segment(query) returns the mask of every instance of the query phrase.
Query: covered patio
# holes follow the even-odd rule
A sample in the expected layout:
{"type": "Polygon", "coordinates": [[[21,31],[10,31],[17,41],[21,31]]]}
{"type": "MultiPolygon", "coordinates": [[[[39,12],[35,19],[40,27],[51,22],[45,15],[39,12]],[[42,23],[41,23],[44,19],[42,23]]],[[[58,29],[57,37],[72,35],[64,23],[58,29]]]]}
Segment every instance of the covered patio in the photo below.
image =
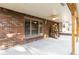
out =
{"type": "MultiPolygon", "coordinates": [[[[60,38],[56,39],[52,38],[49,37],[49,38],[38,40],[33,42],[27,43],[29,44],[17,45],[11,48],[5,50],[1,50],[0,53],[0,55],[70,55],[71,49],[71,36],[65,36],[61,35],[60,38]],[[64,39],[63,40],[63,38],[64,38],[64,39]]],[[[79,47],[78,49],[79,43],[76,43],[76,53],[77,51],[76,55],[78,55],[79,53],[79,47]]]]}
{"type": "Polygon", "coordinates": [[[24,55],[22,54],[27,55],[51,55],[49,54],[56,55],[67,55],[74,54],[72,55],[79,54],[79,46],[78,48],[79,44],[79,29],[78,25],[79,25],[78,17],[79,11],[78,11],[79,9],[78,8],[79,4],[71,3],[64,4],[62,3],[49,4],[51,3],[46,4],[40,3],[42,4],[19,4],[15,3],[17,4],[0,4],[1,8],[0,6],[0,54],[7,55],[21,55],[19,54],[24,55]]]}

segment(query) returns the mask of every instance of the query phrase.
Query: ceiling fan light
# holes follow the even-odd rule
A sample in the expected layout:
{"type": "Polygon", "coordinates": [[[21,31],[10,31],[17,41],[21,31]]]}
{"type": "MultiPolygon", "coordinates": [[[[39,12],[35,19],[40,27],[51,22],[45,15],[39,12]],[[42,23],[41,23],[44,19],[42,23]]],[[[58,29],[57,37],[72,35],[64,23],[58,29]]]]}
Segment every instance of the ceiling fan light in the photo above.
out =
{"type": "Polygon", "coordinates": [[[52,20],[56,20],[58,18],[52,18],[52,20]]]}

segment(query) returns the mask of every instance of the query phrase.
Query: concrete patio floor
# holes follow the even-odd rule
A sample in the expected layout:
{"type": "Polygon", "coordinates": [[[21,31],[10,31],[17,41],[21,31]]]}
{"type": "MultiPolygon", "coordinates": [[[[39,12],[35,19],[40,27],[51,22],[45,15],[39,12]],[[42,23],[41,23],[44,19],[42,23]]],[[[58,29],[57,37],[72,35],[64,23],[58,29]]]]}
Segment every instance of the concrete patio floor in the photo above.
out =
{"type": "MultiPolygon", "coordinates": [[[[70,55],[71,51],[71,36],[60,36],[58,39],[50,38],[38,40],[27,44],[22,45],[18,45],[14,47],[10,48],[6,50],[1,50],[0,53],[2,55],[70,55]]],[[[79,42],[77,42],[76,45],[76,54],[79,54],[79,48],[78,45],[79,47],[79,42]]]]}

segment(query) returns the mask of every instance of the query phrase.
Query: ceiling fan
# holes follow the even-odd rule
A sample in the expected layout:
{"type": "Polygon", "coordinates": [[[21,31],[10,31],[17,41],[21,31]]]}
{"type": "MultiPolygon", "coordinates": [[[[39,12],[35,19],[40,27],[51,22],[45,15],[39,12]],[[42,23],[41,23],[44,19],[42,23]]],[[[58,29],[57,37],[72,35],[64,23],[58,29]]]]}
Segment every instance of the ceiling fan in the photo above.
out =
{"type": "Polygon", "coordinates": [[[60,5],[65,6],[67,4],[65,3],[60,3],[60,5]]]}

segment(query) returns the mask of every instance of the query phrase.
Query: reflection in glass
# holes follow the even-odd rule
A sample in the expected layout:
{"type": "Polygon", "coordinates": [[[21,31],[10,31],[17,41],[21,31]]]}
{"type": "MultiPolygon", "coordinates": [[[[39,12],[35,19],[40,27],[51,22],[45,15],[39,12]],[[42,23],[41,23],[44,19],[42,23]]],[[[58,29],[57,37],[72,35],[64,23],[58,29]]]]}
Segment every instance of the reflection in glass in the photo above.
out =
{"type": "Polygon", "coordinates": [[[32,35],[37,34],[38,34],[38,21],[34,21],[33,19],[32,24],[32,35]]]}

